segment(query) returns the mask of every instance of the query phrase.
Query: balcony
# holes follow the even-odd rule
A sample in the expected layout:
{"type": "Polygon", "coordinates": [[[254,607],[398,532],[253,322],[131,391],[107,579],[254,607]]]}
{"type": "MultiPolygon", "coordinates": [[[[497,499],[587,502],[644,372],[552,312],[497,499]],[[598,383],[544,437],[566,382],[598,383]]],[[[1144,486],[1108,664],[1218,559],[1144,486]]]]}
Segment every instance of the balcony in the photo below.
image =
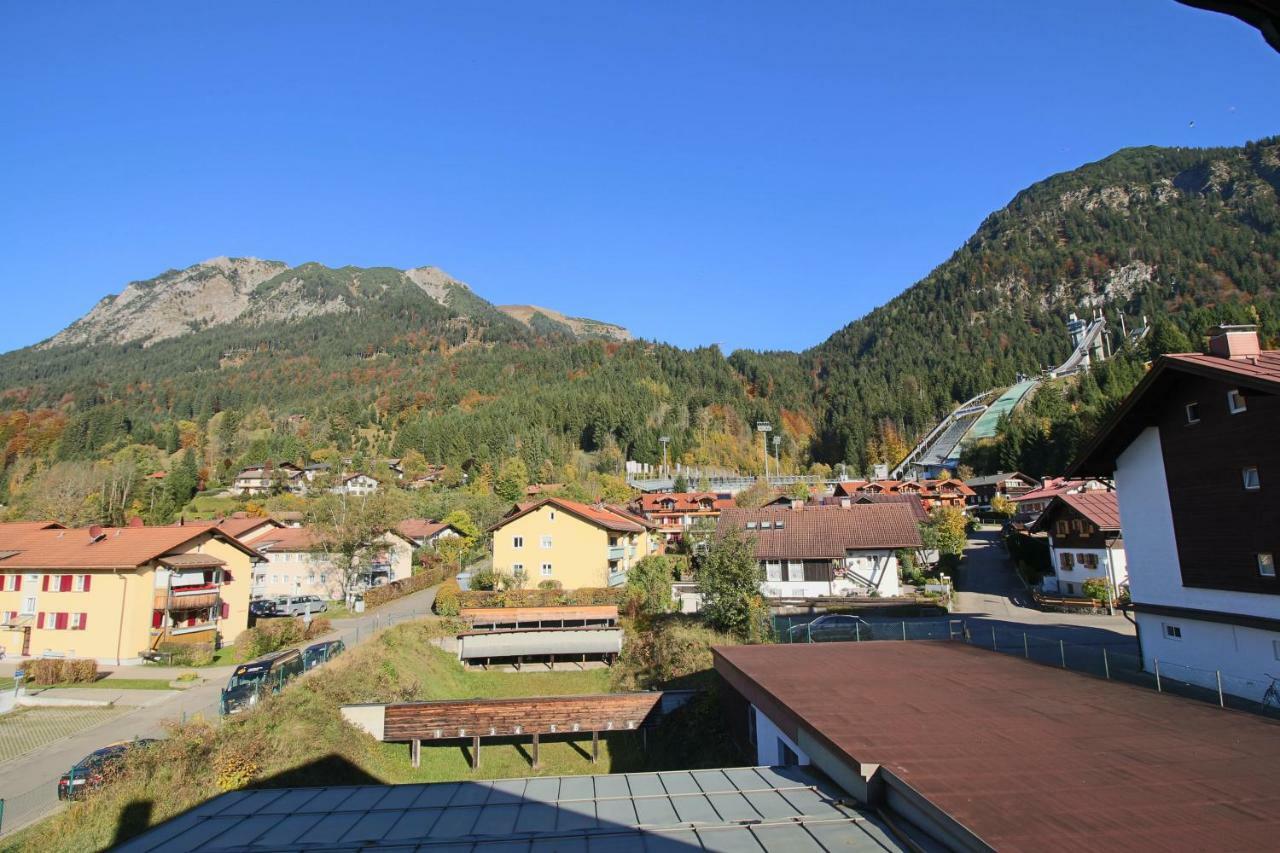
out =
{"type": "Polygon", "coordinates": [[[626,546],[622,545],[610,546],[607,550],[607,559],[610,561],[623,560],[626,553],[626,546]]]}
{"type": "Polygon", "coordinates": [[[155,610],[176,611],[206,610],[219,607],[221,602],[218,584],[209,584],[199,586],[181,587],[158,591],[155,596],[153,607],[155,610]]]}
{"type": "Polygon", "coordinates": [[[608,576],[607,586],[612,588],[622,586],[627,583],[627,572],[615,572],[611,571],[608,576]]]}

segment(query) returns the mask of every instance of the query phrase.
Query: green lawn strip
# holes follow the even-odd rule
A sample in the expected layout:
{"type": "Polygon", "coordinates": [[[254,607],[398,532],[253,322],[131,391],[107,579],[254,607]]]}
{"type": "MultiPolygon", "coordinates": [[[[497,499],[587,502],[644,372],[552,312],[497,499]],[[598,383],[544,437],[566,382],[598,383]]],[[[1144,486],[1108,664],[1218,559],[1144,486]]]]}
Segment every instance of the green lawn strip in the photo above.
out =
{"type": "Polygon", "coordinates": [[[13,678],[9,677],[0,677],[0,691],[7,690],[13,690],[15,682],[13,678]]]}
{"type": "Polygon", "coordinates": [[[74,688],[124,690],[171,690],[168,679],[114,678],[105,678],[89,683],[64,683],[52,685],[29,685],[29,688],[49,689],[56,688],[74,688]]]}

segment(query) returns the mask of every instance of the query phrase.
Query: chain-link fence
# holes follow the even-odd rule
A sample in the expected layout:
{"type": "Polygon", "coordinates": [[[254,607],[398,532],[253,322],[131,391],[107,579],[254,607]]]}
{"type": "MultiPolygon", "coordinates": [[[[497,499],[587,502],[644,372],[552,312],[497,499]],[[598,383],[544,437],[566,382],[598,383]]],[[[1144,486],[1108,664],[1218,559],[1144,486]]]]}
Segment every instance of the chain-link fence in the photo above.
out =
{"type": "Polygon", "coordinates": [[[843,614],[819,615],[798,614],[780,616],[774,621],[779,643],[852,642],[893,640],[943,640],[963,638],[964,620],[956,619],[874,620],[843,614]]]}

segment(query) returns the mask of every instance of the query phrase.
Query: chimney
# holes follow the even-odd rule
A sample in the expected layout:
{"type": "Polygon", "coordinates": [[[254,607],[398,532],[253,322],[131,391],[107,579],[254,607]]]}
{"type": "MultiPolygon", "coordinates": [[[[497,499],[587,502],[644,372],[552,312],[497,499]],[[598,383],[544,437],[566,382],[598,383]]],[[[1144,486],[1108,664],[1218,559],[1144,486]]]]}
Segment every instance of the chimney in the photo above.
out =
{"type": "Polygon", "coordinates": [[[1209,333],[1209,353],[1215,356],[1236,360],[1242,360],[1258,356],[1261,351],[1256,325],[1221,325],[1211,329],[1209,333]]]}
{"type": "Polygon", "coordinates": [[[128,526],[132,528],[140,528],[144,526],[144,522],[139,516],[134,516],[129,519],[128,526]]]}
{"type": "Polygon", "coordinates": [[[797,499],[792,499],[790,503],[790,508],[793,510],[802,510],[804,506],[804,501],[797,499]]]}
{"type": "Polygon", "coordinates": [[[840,506],[843,508],[850,508],[852,504],[850,497],[842,497],[840,500],[840,506]]]}

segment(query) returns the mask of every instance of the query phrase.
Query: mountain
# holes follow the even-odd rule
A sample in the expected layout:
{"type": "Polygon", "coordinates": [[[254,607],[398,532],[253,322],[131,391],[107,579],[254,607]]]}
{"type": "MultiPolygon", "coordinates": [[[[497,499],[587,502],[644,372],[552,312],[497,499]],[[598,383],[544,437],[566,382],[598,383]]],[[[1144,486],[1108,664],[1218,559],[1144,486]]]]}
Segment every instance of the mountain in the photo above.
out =
{"type": "MultiPolygon", "coordinates": [[[[375,312],[394,299],[415,299],[455,316],[493,323],[497,318],[492,306],[471,292],[469,287],[435,266],[406,269],[346,267],[334,270],[312,262],[292,269],[282,262],[245,258],[218,257],[181,270],[171,270],[155,278],[129,283],[120,294],[106,296],[85,316],[38,346],[43,349],[69,345],[139,344],[146,346],[202,330],[237,324],[247,327],[262,327],[326,315],[375,312]]],[[[498,310],[536,332],[580,338],[601,337],[616,340],[630,339],[625,329],[611,324],[568,317],[552,310],[530,306],[508,306],[498,310]]]]}
{"type": "Polygon", "coordinates": [[[1120,353],[1125,370],[1098,371],[1054,406],[1041,405],[1059,432],[1025,424],[1011,458],[1037,442],[1065,445],[1132,384],[1144,358],[1161,347],[1188,345],[1215,322],[1257,322],[1273,346],[1280,333],[1280,137],[1232,148],[1134,148],[1038,182],[986,218],[968,241],[920,282],[804,353],[685,349],[631,339],[624,329],[529,305],[496,307],[439,269],[341,268],[222,258],[132,284],[41,345],[0,356],[0,493],[50,459],[89,459],[157,443],[198,447],[214,481],[239,462],[337,452],[421,454],[428,462],[496,469],[517,456],[534,476],[559,480],[573,466],[615,471],[623,458],[658,462],[666,435],[672,459],[751,470],[762,463],[756,420],[773,421],[784,466],[846,462],[856,470],[897,457],[956,402],[1063,360],[1071,348],[1064,326],[1069,313],[1104,312],[1116,329],[1150,319],[1155,329],[1140,352],[1120,353]]]}
{"type": "Polygon", "coordinates": [[[627,341],[632,339],[630,332],[622,326],[585,318],[569,317],[554,310],[532,305],[497,305],[498,310],[517,320],[534,331],[556,330],[577,337],[595,337],[618,341],[627,341]]]}

